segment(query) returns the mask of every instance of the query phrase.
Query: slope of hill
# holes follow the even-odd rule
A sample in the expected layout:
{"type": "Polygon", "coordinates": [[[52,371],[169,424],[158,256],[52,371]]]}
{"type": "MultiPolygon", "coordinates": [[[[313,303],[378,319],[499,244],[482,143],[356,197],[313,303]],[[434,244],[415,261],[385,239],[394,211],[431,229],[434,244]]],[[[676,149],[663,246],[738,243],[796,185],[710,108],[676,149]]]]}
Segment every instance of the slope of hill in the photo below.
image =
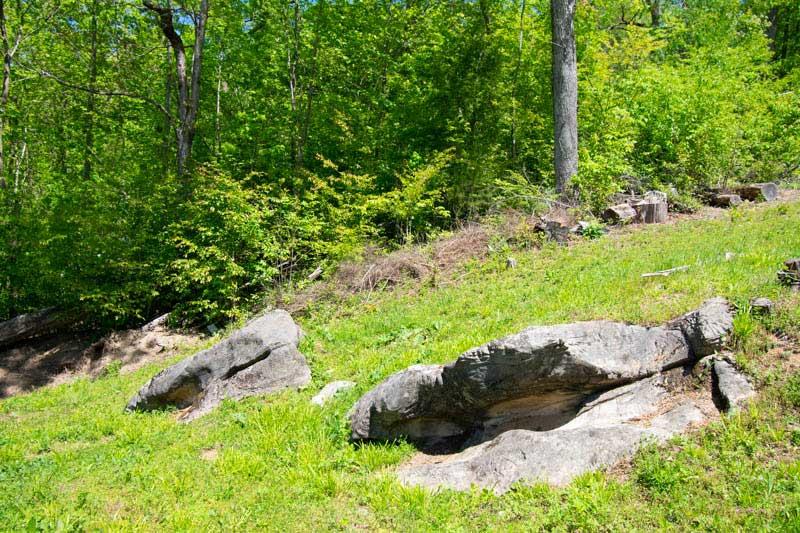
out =
{"type": "Polygon", "coordinates": [[[155,363],[123,376],[111,370],[97,380],[84,379],[0,402],[0,523],[3,529],[240,530],[286,530],[355,529],[401,530],[686,528],[798,528],[800,520],[800,296],[777,284],[775,273],[784,259],[800,255],[800,203],[762,208],[740,208],[714,220],[690,220],[563,247],[552,246],[516,256],[517,268],[507,270],[504,256],[474,264],[457,284],[380,293],[317,307],[300,322],[308,335],[301,346],[311,365],[314,379],[308,390],[223,404],[222,408],[189,424],[176,424],[175,413],[123,414],[124,405],[137,389],[166,363],[155,363]],[[587,474],[563,489],[520,486],[501,498],[485,493],[432,493],[400,487],[390,473],[415,452],[408,443],[357,445],[349,443],[345,415],[354,401],[374,384],[410,364],[449,361],[468,348],[531,325],[604,318],[647,324],[663,322],[718,294],[740,305],[732,345],[739,365],[753,377],[762,393],[748,411],[723,419],[661,448],[651,447],[609,472],[587,474]],[[310,397],[334,378],[356,381],[357,386],[321,409],[309,403],[310,397]],[[755,318],[746,304],[754,296],[769,296],[780,303],[773,317],[755,318]],[[688,264],[688,270],[667,277],[641,278],[641,274],[688,264]]]}

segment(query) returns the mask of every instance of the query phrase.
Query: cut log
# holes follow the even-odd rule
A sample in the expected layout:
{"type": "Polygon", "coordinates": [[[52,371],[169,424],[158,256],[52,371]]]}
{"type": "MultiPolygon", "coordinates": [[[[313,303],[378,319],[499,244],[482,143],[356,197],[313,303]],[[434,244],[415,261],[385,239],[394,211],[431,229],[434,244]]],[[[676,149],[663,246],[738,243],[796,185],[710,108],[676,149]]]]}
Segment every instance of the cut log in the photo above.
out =
{"type": "Polygon", "coordinates": [[[607,222],[613,224],[619,224],[631,222],[637,217],[637,212],[634,208],[627,204],[619,204],[607,208],[602,214],[602,218],[607,222]]]}
{"type": "Polygon", "coordinates": [[[667,221],[668,213],[667,203],[661,199],[657,198],[649,198],[635,203],[633,206],[637,214],[637,219],[641,222],[649,224],[652,223],[663,223],[667,221]]]}
{"type": "Polygon", "coordinates": [[[773,201],[777,199],[779,190],[776,184],[771,182],[769,183],[758,183],[745,185],[738,187],[735,191],[742,199],[756,202],[773,201]]]}
{"type": "Polygon", "coordinates": [[[65,317],[54,308],[48,308],[36,312],[20,315],[10,320],[0,323],[0,346],[4,346],[14,344],[24,340],[48,334],[60,329],[75,321],[65,317]]]}
{"type": "Polygon", "coordinates": [[[730,207],[739,206],[742,202],[742,198],[738,194],[728,193],[722,194],[715,194],[710,197],[709,202],[712,206],[725,208],[730,207]]]}

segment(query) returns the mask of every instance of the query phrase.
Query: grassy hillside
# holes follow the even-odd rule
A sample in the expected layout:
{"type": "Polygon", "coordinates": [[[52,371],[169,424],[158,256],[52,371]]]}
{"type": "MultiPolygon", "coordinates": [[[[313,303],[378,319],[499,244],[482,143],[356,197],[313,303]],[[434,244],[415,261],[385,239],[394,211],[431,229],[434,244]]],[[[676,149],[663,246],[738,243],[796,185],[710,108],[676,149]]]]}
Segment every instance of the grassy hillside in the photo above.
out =
{"type": "Polygon", "coordinates": [[[339,305],[318,308],[300,322],[308,335],[302,346],[312,366],[315,380],[308,390],[224,404],[221,409],[188,425],[176,424],[173,413],[122,414],[127,399],[163,365],[153,365],[131,374],[83,380],[0,402],[0,529],[253,530],[308,531],[326,529],[411,530],[693,528],[709,529],[752,528],[800,529],[800,379],[796,343],[794,356],[787,345],[773,349],[765,339],[766,326],[792,340],[800,328],[799,300],[775,283],[775,272],[785,258],[800,255],[800,203],[759,209],[734,210],[723,219],[659,226],[563,248],[555,246],[516,256],[518,268],[505,270],[505,255],[472,266],[458,284],[376,294],[339,305]],[[432,494],[400,487],[392,478],[392,468],[415,452],[409,444],[352,446],[348,441],[345,414],[357,397],[391,373],[415,363],[446,362],[468,348],[532,324],[603,318],[648,324],[661,322],[689,309],[711,295],[723,295],[742,305],[757,294],[786,302],[778,316],[763,324],[743,312],[736,320],[739,363],[756,376],[764,393],[747,413],[721,421],[659,449],[649,448],[638,455],[627,475],[597,473],[585,475],[566,488],[521,487],[500,498],[481,492],[432,494]],[[320,410],[308,400],[328,380],[353,379],[359,386],[320,410]],[[666,278],[641,279],[641,273],[690,264],[689,270],[666,278]]]}

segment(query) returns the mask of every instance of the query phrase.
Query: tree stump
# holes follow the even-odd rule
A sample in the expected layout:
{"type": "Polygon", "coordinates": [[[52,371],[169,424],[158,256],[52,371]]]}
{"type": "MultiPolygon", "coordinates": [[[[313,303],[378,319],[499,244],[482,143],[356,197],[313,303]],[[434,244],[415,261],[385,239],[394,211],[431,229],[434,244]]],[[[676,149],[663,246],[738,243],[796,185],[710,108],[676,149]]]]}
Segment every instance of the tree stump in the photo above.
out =
{"type": "Polygon", "coordinates": [[[619,204],[607,208],[602,215],[603,220],[611,224],[620,224],[633,221],[637,216],[637,211],[628,204],[619,204]]]}
{"type": "Polygon", "coordinates": [[[777,185],[774,183],[757,183],[740,186],[736,188],[735,192],[743,199],[755,202],[772,201],[777,199],[779,191],[777,185]]]}
{"type": "Polygon", "coordinates": [[[649,224],[654,223],[663,223],[667,221],[668,215],[668,209],[666,201],[653,197],[637,202],[633,206],[637,214],[637,219],[641,222],[649,224]]]}

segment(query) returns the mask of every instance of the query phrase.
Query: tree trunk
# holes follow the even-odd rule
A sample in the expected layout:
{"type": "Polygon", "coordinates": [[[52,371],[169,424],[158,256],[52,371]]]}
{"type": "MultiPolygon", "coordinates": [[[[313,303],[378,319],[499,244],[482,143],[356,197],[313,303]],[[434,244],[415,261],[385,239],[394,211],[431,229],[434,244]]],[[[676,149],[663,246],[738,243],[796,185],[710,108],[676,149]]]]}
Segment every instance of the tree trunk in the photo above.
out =
{"type": "Polygon", "coordinates": [[[556,181],[556,191],[563,196],[573,176],[577,173],[578,159],[577,98],[578,94],[577,81],[577,64],[574,27],[575,0],[551,0],[551,6],[553,65],[553,78],[552,83],[554,118],[554,162],[556,181]]]}
{"type": "Polygon", "coordinates": [[[661,26],[661,0],[646,0],[646,4],[649,9],[651,17],[651,26],[656,28],[661,26]]]}
{"type": "Polygon", "coordinates": [[[176,129],[177,151],[177,170],[179,177],[184,177],[191,157],[192,147],[195,134],[200,94],[200,83],[202,68],[202,58],[204,46],[206,25],[209,9],[209,0],[201,0],[199,10],[193,14],[195,38],[192,57],[191,74],[188,73],[185,47],[181,36],[175,29],[173,21],[174,12],[171,7],[164,7],[145,0],[144,6],[158,15],[160,28],[170,44],[176,61],[176,77],[178,89],[178,123],[176,129]]]}
{"type": "Polygon", "coordinates": [[[6,188],[7,184],[5,172],[5,162],[4,138],[7,106],[9,97],[11,71],[12,53],[8,35],[8,31],[6,21],[5,4],[5,0],[0,0],[0,38],[2,39],[3,55],[3,64],[2,87],[0,94],[0,188],[6,188]]]}
{"type": "Polygon", "coordinates": [[[97,16],[98,4],[97,0],[93,0],[92,5],[91,32],[90,66],[89,79],[89,86],[90,90],[87,96],[87,107],[85,128],[84,151],[83,178],[87,180],[91,178],[92,166],[92,159],[94,156],[94,135],[95,95],[97,79],[97,49],[98,45],[97,28],[97,16]]]}

